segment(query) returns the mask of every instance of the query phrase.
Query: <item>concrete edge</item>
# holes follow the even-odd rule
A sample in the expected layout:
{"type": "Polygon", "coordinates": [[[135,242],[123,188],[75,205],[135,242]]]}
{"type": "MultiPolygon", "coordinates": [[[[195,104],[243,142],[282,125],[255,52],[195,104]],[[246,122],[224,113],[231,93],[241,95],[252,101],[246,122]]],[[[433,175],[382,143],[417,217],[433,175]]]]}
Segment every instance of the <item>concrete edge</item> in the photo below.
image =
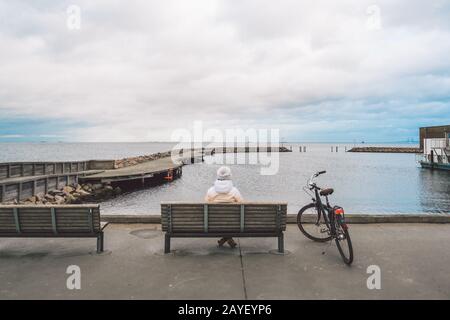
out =
{"type": "MultiPolygon", "coordinates": [[[[347,214],[345,217],[347,223],[354,224],[386,223],[450,223],[450,215],[437,215],[415,214],[406,214],[384,215],[378,214],[374,215],[362,214],[347,214]]],[[[161,219],[159,215],[101,215],[101,221],[108,222],[114,224],[138,224],[142,223],[157,224],[161,224],[161,219]]],[[[297,214],[288,214],[287,219],[287,224],[295,224],[297,219],[297,214]]]]}

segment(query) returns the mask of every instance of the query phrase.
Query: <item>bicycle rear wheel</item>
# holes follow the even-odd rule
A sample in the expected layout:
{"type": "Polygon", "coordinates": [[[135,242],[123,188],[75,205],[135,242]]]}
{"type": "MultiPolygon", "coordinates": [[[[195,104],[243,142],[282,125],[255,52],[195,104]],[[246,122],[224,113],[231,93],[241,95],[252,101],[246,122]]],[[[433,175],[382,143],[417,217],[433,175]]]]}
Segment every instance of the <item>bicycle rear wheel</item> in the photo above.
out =
{"type": "Polygon", "coordinates": [[[342,258],[347,265],[350,265],[353,261],[353,251],[351,239],[346,225],[341,223],[342,222],[337,222],[336,225],[336,237],[335,239],[337,247],[342,258]]]}
{"type": "Polygon", "coordinates": [[[300,209],[297,216],[297,224],[301,232],[308,238],[315,241],[322,242],[330,241],[332,237],[330,236],[329,229],[326,223],[323,213],[320,213],[317,211],[316,204],[312,203],[307,205],[300,209]]]}

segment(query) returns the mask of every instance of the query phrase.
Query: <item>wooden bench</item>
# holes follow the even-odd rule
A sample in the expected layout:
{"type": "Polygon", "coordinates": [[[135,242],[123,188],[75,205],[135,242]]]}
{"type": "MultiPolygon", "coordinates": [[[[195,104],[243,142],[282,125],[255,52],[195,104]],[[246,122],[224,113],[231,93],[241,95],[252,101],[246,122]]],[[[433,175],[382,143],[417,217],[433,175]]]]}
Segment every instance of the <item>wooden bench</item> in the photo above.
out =
{"type": "Polygon", "coordinates": [[[165,231],[165,253],[170,253],[170,239],[177,237],[211,237],[215,238],[228,237],[278,237],[278,252],[284,253],[284,240],[283,233],[286,229],[286,218],[287,204],[275,202],[254,202],[232,203],[198,203],[176,202],[161,202],[161,216],[162,230],[165,231]]]}
{"type": "Polygon", "coordinates": [[[83,204],[79,205],[0,205],[0,237],[35,238],[51,237],[72,238],[97,238],[97,253],[103,252],[104,240],[104,236],[103,231],[107,223],[100,223],[100,210],[99,205],[90,205],[83,204]]]}

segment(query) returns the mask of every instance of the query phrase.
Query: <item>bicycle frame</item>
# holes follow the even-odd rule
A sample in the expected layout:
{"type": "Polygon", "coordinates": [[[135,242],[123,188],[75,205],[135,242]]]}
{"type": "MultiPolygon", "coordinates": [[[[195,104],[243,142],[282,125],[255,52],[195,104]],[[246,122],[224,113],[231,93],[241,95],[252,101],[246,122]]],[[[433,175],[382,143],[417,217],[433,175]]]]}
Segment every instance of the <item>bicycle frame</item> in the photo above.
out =
{"type": "Polygon", "coordinates": [[[318,225],[322,214],[324,217],[325,223],[329,230],[331,236],[336,236],[335,218],[333,210],[331,207],[327,196],[325,196],[326,200],[326,205],[323,204],[319,191],[320,189],[316,186],[314,186],[315,200],[313,197],[312,201],[315,203],[317,212],[318,212],[318,219],[316,223],[318,225]],[[327,211],[329,212],[325,212],[325,210],[327,211]]]}

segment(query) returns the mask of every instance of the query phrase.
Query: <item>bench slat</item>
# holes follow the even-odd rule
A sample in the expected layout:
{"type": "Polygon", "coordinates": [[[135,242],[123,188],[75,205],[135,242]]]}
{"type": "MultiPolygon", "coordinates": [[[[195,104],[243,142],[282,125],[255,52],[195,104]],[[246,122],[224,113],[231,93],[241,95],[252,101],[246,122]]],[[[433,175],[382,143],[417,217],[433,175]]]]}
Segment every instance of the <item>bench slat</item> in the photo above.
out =
{"type": "Polygon", "coordinates": [[[77,233],[75,232],[86,233],[97,233],[101,231],[100,218],[100,211],[98,205],[91,206],[83,205],[68,205],[46,206],[39,205],[33,206],[8,206],[0,206],[0,233],[8,233],[14,230],[16,234],[19,233],[27,234],[32,233],[52,233],[56,234],[62,232],[77,233]]]}
{"type": "Polygon", "coordinates": [[[171,203],[161,203],[161,223],[163,231],[168,231],[168,226],[169,222],[168,215],[170,210],[171,214],[172,232],[175,233],[178,231],[187,232],[188,229],[195,233],[203,228],[205,233],[212,231],[216,232],[234,230],[238,232],[247,232],[251,230],[265,231],[275,233],[285,230],[286,226],[286,217],[287,205],[284,203],[239,203],[221,204],[213,203],[209,204],[203,203],[181,203],[171,202],[171,203]],[[205,207],[207,207],[207,214],[205,214],[205,207]],[[207,221],[204,220],[207,216],[207,221]]]}

